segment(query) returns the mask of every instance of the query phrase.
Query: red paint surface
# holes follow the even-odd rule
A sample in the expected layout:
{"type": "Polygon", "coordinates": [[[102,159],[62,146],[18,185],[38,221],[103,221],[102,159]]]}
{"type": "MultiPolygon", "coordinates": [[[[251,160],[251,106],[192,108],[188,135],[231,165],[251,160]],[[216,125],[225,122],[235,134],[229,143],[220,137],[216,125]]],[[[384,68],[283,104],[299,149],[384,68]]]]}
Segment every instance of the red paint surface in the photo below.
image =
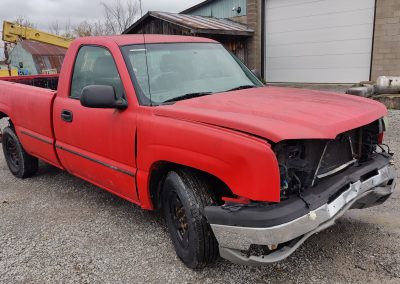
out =
{"type": "Polygon", "coordinates": [[[341,94],[301,89],[273,87],[265,87],[218,94],[179,102],[173,105],[157,108],[155,113],[160,115],[222,126],[258,135],[274,142],[289,139],[333,139],[338,134],[371,122],[383,116],[387,113],[385,106],[378,102],[360,97],[341,94]]]}
{"type": "MultiPolygon", "coordinates": [[[[58,92],[9,82],[0,82],[0,111],[8,115],[16,127],[21,143],[28,152],[42,159],[148,209],[153,208],[149,192],[149,180],[152,170],[157,163],[166,161],[191,167],[207,172],[221,179],[239,197],[262,201],[279,202],[279,172],[275,156],[266,140],[276,142],[287,139],[330,139],[342,132],[371,122],[386,114],[385,106],[371,100],[345,95],[306,90],[267,87],[224,93],[178,102],[172,105],[155,107],[140,106],[120,50],[120,45],[143,43],[143,35],[126,35],[122,36],[81,38],[73,42],[66,55],[60,76],[58,92]],[[122,80],[129,106],[125,111],[110,109],[91,109],[82,107],[79,101],[69,98],[72,69],[77,51],[83,44],[93,44],[105,47],[112,53],[122,80]],[[60,115],[63,109],[73,111],[74,119],[72,123],[63,122],[60,115]],[[33,138],[25,133],[37,136],[40,140],[33,138]],[[134,153],[137,146],[137,157],[134,153]]],[[[213,42],[212,40],[193,37],[146,35],[146,43],[177,42],[213,42]]]]}
{"type": "Polygon", "coordinates": [[[33,75],[19,76],[15,76],[1,77],[0,80],[7,81],[18,81],[26,79],[27,80],[38,79],[55,78],[59,77],[59,74],[55,74],[45,75],[42,74],[38,75],[33,75]]]}

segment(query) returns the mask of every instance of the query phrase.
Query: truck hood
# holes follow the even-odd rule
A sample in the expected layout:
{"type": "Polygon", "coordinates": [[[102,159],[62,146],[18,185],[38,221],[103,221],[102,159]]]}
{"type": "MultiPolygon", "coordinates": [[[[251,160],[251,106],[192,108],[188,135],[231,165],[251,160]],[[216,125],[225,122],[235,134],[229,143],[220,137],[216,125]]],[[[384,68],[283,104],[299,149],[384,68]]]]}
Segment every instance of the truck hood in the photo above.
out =
{"type": "Polygon", "coordinates": [[[387,111],[384,105],[372,100],[344,94],[301,89],[274,87],[261,87],[217,94],[181,101],[171,105],[165,105],[154,108],[155,115],[217,126],[231,129],[262,137],[275,142],[290,139],[333,139],[339,134],[372,122],[385,115],[387,111]]]}

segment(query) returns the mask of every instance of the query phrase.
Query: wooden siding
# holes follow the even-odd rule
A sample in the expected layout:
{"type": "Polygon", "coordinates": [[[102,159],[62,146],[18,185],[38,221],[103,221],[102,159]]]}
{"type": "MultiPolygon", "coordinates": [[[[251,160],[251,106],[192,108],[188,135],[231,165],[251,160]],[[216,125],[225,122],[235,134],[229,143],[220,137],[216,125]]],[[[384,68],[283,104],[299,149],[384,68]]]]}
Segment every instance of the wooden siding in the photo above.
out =
{"type": "Polygon", "coordinates": [[[197,34],[193,34],[190,29],[183,28],[171,23],[155,18],[150,18],[143,22],[143,25],[139,25],[135,31],[136,34],[144,33],[147,34],[167,34],[176,35],[193,36],[197,36],[209,38],[213,39],[221,43],[226,48],[232,52],[243,62],[247,64],[248,59],[247,44],[247,40],[245,37],[241,37],[226,35],[197,34]]]}

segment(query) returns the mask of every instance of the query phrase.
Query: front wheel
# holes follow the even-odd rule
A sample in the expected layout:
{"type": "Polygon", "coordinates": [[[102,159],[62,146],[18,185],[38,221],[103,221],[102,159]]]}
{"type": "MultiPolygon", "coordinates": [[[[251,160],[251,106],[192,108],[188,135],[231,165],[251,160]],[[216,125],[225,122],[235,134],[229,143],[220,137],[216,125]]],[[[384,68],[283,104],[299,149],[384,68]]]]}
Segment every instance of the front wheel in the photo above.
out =
{"type": "Polygon", "coordinates": [[[2,142],[2,146],[4,155],[8,166],[13,175],[19,178],[26,178],[32,176],[37,172],[38,168],[38,159],[28,154],[23,148],[16,134],[10,127],[6,127],[3,131],[2,142]]]}
{"type": "Polygon", "coordinates": [[[207,184],[199,173],[186,169],[169,172],[164,183],[162,198],[162,204],[164,215],[169,232],[178,257],[189,267],[195,269],[201,268],[206,265],[215,262],[219,254],[217,241],[207,220],[204,214],[204,207],[212,205],[214,202],[207,184]]]}

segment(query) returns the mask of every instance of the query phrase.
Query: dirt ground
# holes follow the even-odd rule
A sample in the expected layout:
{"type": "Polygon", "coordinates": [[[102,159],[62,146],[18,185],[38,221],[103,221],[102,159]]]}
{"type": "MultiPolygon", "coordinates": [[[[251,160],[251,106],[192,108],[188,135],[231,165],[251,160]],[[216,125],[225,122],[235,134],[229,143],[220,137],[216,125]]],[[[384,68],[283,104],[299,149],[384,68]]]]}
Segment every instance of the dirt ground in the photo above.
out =
{"type": "MultiPolygon", "coordinates": [[[[262,267],[252,267],[240,266],[221,259],[216,264],[201,271],[193,271],[185,267],[176,256],[160,214],[146,211],[49,165],[41,164],[39,174],[32,178],[23,180],[15,179],[9,171],[1,153],[0,165],[0,283],[9,283],[100,282],[105,283],[150,282],[155,283],[166,282],[183,283],[187,282],[222,283],[266,282],[281,283],[346,283],[351,282],[400,283],[400,192],[399,188],[384,205],[368,209],[350,211],[334,226],[312,237],[288,259],[278,263],[262,267]]],[[[397,154],[395,161],[400,166],[400,111],[390,111],[389,117],[391,125],[385,140],[397,154]]]]}

